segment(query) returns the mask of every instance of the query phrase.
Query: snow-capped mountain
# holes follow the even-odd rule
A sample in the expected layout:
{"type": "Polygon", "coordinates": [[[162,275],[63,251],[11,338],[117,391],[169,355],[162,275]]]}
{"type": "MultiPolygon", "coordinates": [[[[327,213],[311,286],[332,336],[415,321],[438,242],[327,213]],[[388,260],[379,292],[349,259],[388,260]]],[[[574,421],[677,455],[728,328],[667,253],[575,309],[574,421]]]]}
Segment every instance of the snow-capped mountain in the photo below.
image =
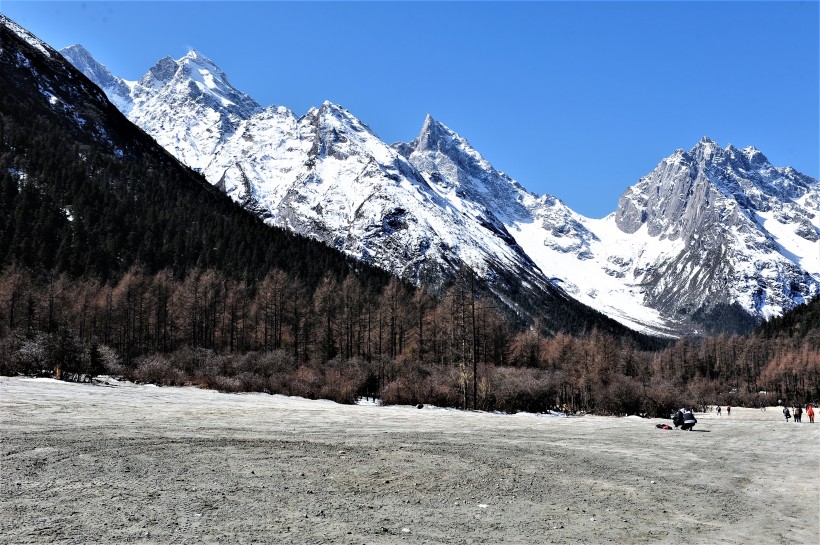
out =
{"type": "Polygon", "coordinates": [[[510,291],[518,286],[503,286],[515,277],[545,292],[555,291],[489,209],[468,199],[456,199],[434,190],[424,175],[397,151],[384,143],[365,125],[342,107],[327,102],[298,118],[286,108],[270,108],[242,122],[234,134],[220,146],[203,172],[207,178],[272,224],[315,237],[365,262],[377,264],[404,278],[436,288],[446,285],[464,265],[482,277],[495,279],[491,288],[502,298],[511,301],[510,291]]]}
{"type": "Polygon", "coordinates": [[[101,88],[112,103],[121,111],[127,114],[131,109],[133,105],[130,94],[133,86],[118,77],[114,76],[107,67],[97,62],[87,50],[80,45],[73,45],[61,50],[63,56],[70,59],[73,65],[101,88]]]}
{"type": "Polygon", "coordinates": [[[103,89],[126,115],[184,163],[202,172],[208,180],[266,221],[321,240],[356,257],[433,288],[445,285],[462,265],[486,279],[490,288],[519,311],[521,288],[556,294],[555,285],[581,302],[637,330],[670,335],[721,328],[731,331],[738,318],[750,321],[776,315],[820,291],[820,192],[817,181],[788,168],[776,168],[756,149],[722,148],[706,138],[689,151],[678,150],[622,195],[617,211],[599,221],[576,214],[555,197],[531,195],[518,183],[492,167],[466,140],[428,115],[416,140],[387,146],[367,126],[342,107],[327,102],[299,117],[285,107],[262,108],[246,95],[230,86],[222,70],[196,51],[178,60],[162,59],[137,82],[120,81],[76,46],[64,51],[65,56],[103,89]]]}
{"type": "Polygon", "coordinates": [[[127,81],[112,75],[108,69],[99,63],[80,45],[74,45],[60,51],[66,58],[104,91],[112,102],[133,122],[142,128],[183,163],[196,170],[202,170],[210,160],[219,144],[232,134],[241,121],[263,110],[253,99],[231,86],[225,74],[208,58],[193,49],[177,61],[169,57],[162,58],[137,81],[127,81]]]}
{"type": "Polygon", "coordinates": [[[475,203],[487,211],[492,225],[514,239],[544,275],[575,298],[634,329],[672,335],[678,327],[677,323],[668,321],[655,310],[642,304],[638,288],[624,284],[622,279],[612,277],[606,269],[607,243],[594,231],[601,231],[594,221],[577,214],[558,199],[549,195],[536,196],[528,192],[518,183],[495,169],[463,138],[428,115],[419,137],[410,143],[393,145],[421,171],[434,190],[449,201],[475,203]]]}
{"type": "Polygon", "coordinates": [[[639,260],[621,267],[620,271],[639,279],[646,290],[646,303],[668,315],[709,312],[719,304],[735,304],[754,315],[766,318],[779,314],[818,292],[820,276],[820,188],[817,181],[788,168],[774,168],[762,153],[752,147],[740,150],[730,145],[724,148],[708,138],[704,138],[689,151],[678,150],[622,195],[614,220],[620,231],[632,235],[646,236],[670,247],[680,246],[680,250],[665,259],[639,260]]]}

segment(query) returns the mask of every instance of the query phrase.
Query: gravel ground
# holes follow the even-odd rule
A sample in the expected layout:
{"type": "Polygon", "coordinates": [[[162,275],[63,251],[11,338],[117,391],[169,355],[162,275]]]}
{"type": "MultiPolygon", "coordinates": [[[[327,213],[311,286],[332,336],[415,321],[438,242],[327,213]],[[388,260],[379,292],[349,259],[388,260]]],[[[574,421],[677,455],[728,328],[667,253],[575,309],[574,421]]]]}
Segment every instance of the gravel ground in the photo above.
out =
{"type": "Polygon", "coordinates": [[[235,395],[190,388],[166,388],[113,382],[109,385],[68,384],[50,379],[0,378],[0,543],[524,543],[820,544],[820,464],[820,425],[785,423],[779,410],[733,409],[731,416],[701,415],[694,432],[656,430],[659,420],[586,416],[500,415],[429,408],[354,406],[260,394],[235,395]]]}

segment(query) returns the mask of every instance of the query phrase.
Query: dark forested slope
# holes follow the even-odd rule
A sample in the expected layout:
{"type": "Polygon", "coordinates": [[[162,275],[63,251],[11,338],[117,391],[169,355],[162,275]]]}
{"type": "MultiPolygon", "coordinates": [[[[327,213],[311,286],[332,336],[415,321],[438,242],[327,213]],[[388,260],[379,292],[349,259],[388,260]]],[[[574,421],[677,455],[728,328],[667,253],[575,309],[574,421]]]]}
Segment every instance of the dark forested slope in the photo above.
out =
{"type": "Polygon", "coordinates": [[[809,336],[817,337],[820,344],[820,297],[815,297],[812,301],[797,307],[779,317],[774,318],[762,324],[755,332],[756,336],[766,339],[781,339],[788,338],[803,339],[809,336]]]}
{"type": "Polygon", "coordinates": [[[88,276],[105,280],[116,278],[136,264],[151,272],[169,268],[179,277],[194,267],[219,269],[233,278],[254,282],[274,267],[293,272],[311,286],[327,273],[340,278],[353,268],[382,286],[389,276],[382,271],[362,265],[320,243],[266,225],[227,198],[196,173],[184,167],[119,112],[94,85],[53,50],[21,37],[6,18],[0,21],[0,246],[0,267],[14,263],[36,272],[65,272],[75,277],[88,276]]]}

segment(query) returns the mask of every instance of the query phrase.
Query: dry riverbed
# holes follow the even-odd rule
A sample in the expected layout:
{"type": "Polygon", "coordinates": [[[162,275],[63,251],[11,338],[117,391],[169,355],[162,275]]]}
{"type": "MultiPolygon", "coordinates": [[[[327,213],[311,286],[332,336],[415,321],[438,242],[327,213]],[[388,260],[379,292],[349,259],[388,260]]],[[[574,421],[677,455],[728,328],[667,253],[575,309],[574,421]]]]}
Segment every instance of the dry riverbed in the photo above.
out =
{"type": "Polygon", "coordinates": [[[778,410],[733,409],[731,416],[699,415],[695,432],[656,430],[661,420],[586,416],[500,415],[429,408],[354,406],[260,394],[235,395],[190,388],[163,388],[125,383],[106,385],[68,384],[50,379],[0,378],[0,543],[543,543],[820,544],[820,470],[817,453],[820,442],[820,424],[786,424],[778,410]]]}

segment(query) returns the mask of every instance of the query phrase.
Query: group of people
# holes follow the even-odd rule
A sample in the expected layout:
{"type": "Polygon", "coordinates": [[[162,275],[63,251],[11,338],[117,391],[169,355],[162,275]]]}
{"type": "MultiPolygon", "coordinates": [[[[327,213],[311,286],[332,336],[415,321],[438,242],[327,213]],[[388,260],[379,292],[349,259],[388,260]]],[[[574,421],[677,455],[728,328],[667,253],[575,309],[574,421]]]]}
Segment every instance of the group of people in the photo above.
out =
{"type": "MultiPolygon", "coordinates": [[[[798,404],[791,409],[779,399],[778,403],[783,406],[783,412],[786,422],[789,422],[791,418],[794,418],[794,422],[802,422],[802,417],[804,410],[802,406],[798,404]]],[[[814,423],[814,418],[815,412],[812,404],[807,404],[805,408],[805,413],[808,417],[810,423],[814,423]]],[[[722,411],[722,407],[718,405],[715,409],[718,416],[720,416],[722,411]]],[[[731,406],[727,406],[726,411],[727,415],[731,415],[731,406]]],[[[761,405],[761,410],[765,410],[765,406],[761,405]]]]}
{"type": "MultiPolygon", "coordinates": [[[[676,429],[679,428],[683,430],[691,430],[697,422],[693,413],[688,407],[683,407],[675,412],[672,417],[673,423],[676,429]]],[[[788,405],[779,401],[783,408],[783,414],[787,423],[793,417],[795,422],[802,422],[802,417],[804,410],[801,405],[795,405],[792,412],[788,405]]],[[[814,423],[814,418],[815,412],[812,404],[807,404],[805,408],[805,413],[808,417],[810,423],[814,423]]],[[[722,411],[722,406],[717,406],[715,410],[719,417],[722,411]]],[[[726,406],[726,415],[731,415],[731,405],[726,406]]],[[[667,426],[663,426],[667,429],[672,429],[667,426]]],[[[656,427],[662,427],[660,424],[656,427]]]]}
{"type": "MultiPolygon", "coordinates": [[[[801,405],[795,405],[793,415],[795,423],[802,422],[803,409],[801,405]]],[[[810,423],[814,423],[814,409],[812,404],[807,404],[805,412],[808,417],[810,423]]],[[[789,422],[789,419],[792,418],[792,413],[787,405],[784,404],[783,412],[786,422],[789,422]]]]}
{"type": "Polygon", "coordinates": [[[675,412],[672,419],[676,429],[680,427],[682,430],[687,431],[691,430],[697,422],[697,420],[691,410],[686,407],[684,407],[675,412]]]}
{"type": "MultiPolygon", "coordinates": [[[[721,414],[722,409],[720,405],[717,406],[716,407],[716,412],[719,417],[721,414]]],[[[728,416],[732,415],[731,414],[731,405],[727,405],[726,409],[727,415],[728,416]]]]}

